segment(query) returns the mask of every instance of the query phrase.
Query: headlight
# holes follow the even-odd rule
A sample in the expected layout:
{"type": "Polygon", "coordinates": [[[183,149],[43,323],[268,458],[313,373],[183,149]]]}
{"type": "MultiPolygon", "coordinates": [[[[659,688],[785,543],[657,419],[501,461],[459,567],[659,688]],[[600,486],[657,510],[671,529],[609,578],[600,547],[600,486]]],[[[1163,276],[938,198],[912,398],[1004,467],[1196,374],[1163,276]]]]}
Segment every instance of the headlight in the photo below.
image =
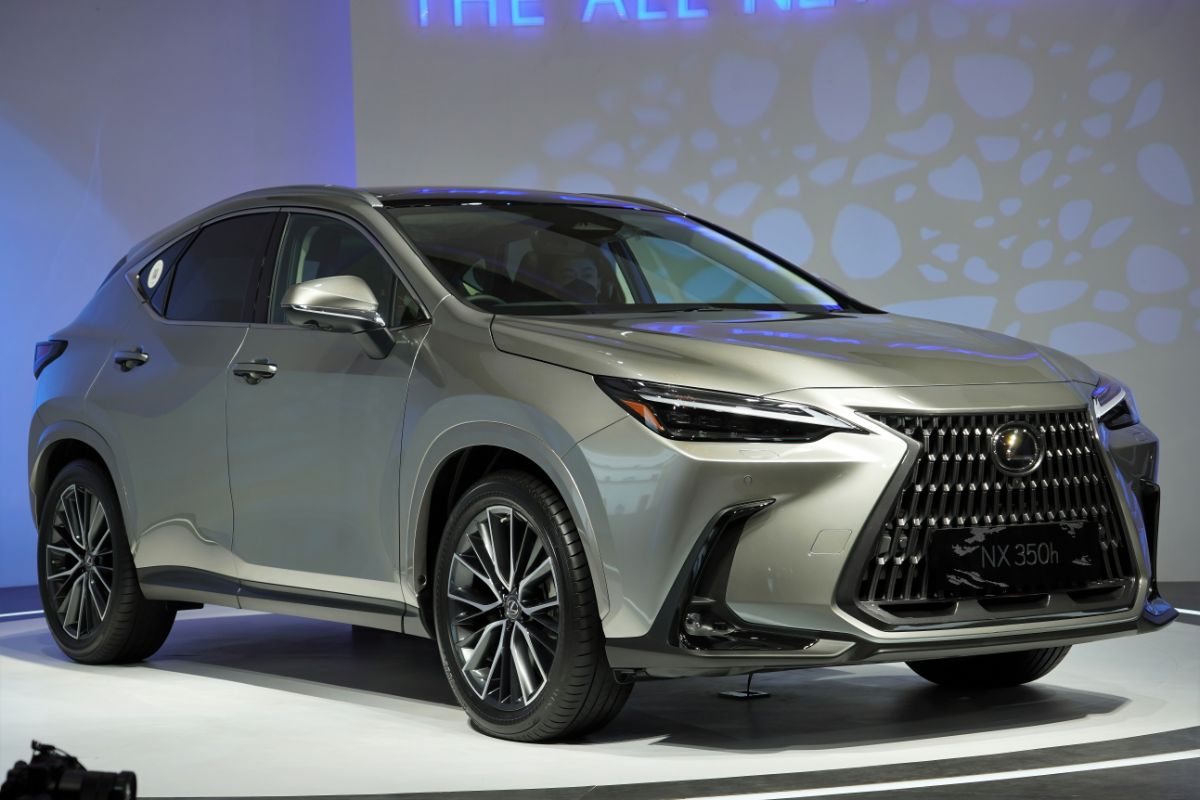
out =
{"type": "Polygon", "coordinates": [[[811,442],[837,431],[860,433],[864,430],[836,416],[804,404],[633,380],[599,377],[596,384],[641,423],[658,434],[671,439],[701,441],[787,442],[811,442]]]}
{"type": "Polygon", "coordinates": [[[1097,419],[1110,429],[1119,429],[1137,424],[1140,420],[1132,392],[1116,379],[1101,374],[1100,380],[1092,395],[1093,408],[1097,419]]]}

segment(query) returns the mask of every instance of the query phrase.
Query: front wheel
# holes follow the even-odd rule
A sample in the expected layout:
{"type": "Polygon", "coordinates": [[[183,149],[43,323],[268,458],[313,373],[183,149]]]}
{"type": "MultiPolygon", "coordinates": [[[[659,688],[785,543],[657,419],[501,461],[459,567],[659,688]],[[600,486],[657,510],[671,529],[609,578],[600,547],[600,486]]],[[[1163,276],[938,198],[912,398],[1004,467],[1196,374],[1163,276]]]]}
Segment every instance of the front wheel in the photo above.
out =
{"type": "Polygon", "coordinates": [[[935,684],[958,689],[991,689],[1013,687],[1034,681],[1046,675],[1060,663],[1070,650],[1069,646],[1061,647],[953,658],[908,662],[908,666],[918,675],[935,684]]]}
{"type": "Polygon", "coordinates": [[[73,660],[89,664],[124,663],[142,660],[159,649],[172,627],[176,611],[165,603],[145,599],[140,590],[115,490],[107,476],[93,462],[78,460],[65,466],[52,483],[41,515],[38,536],[38,569],[39,587],[48,627],[61,650],[73,660]]]}
{"type": "Polygon", "coordinates": [[[507,470],[481,480],[458,501],[447,524],[436,559],[433,601],[436,633],[444,668],[455,694],[476,727],[489,735],[516,741],[549,741],[581,736],[604,725],[615,716],[629,696],[631,685],[618,683],[607,661],[593,587],[580,538],[565,504],[553,489],[526,473],[507,470]]]}

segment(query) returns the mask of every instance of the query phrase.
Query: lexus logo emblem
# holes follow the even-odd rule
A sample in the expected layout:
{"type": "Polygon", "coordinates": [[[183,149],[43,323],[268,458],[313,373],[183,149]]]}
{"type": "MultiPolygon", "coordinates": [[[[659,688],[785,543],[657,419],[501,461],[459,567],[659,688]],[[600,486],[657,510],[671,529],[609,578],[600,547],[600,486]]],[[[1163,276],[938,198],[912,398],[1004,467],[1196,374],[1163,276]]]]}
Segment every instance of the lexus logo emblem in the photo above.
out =
{"type": "Polygon", "coordinates": [[[1045,444],[1043,435],[1030,424],[1023,422],[1012,422],[999,427],[992,436],[991,445],[991,457],[993,462],[1000,471],[1010,475],[1027,475],[1035,471],[1040,465],[1045,454],[1045,444]]]}
{"type": "Polygon", "coordinates": [[[521,616],[521,610],[520,601],[515,593],[504,598],[503,603],[503,611],[506,617],[511,620],[518,620],[521,616]]]}

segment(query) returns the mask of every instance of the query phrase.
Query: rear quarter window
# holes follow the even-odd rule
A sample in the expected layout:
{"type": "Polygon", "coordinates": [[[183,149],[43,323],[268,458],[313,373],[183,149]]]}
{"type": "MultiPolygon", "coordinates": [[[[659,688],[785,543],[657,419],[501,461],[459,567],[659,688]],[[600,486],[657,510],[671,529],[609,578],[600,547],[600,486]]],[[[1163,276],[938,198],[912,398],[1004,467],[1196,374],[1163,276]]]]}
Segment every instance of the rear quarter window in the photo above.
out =
{"type": "Polygon", "coordinates": [[[165,308],[169,285],[175,264],[190,242],[192,236],[186,236],[149,260],[138,274],[138,288],[143,297],[158,314],[162,315],[165,308]]]}

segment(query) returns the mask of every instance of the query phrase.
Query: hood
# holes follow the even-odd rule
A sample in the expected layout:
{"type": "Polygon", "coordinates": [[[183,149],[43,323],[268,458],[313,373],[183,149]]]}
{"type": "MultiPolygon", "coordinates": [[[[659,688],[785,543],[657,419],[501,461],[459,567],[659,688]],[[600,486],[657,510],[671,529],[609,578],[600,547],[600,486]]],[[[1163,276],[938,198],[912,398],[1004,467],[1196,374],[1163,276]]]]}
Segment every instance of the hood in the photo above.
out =
{"type": "Polygon", "coordinates": [[[560,317],[495,316],[492,325],[494,343],[502,351],[552,363],[596,375],[631,378],[760,395],[810,388],[849,388],[1083,381],[1094,384],[1098,375],[1080,361],[1052,349],[988,331],[892,314],[872,313],[805,314],[792,312],[724,310],[632,315],[599,315],[560,317]]]}

